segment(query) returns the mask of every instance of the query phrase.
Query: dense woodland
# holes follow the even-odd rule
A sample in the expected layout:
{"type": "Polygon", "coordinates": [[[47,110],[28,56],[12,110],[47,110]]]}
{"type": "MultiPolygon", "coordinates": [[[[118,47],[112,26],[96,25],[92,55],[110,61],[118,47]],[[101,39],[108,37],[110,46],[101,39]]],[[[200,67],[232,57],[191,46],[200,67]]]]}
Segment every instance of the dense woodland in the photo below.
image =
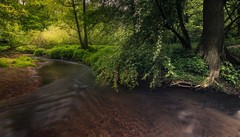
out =
{"type": "Polygon", "coordinates": [[[152,88],[164,86],[178,86],[196,88],[201,88],[212,87],[217,90],[224,90],[229,92],[234,91],[239,91],[240,75],[240,32],[240,0],[0,0],[0,68],[35,66],[35,60],[23,55],[17,58],[12,58],[9,54],[26,53],[50,58],[80,61],[92,67],[98,79],[100,79],[99,84],[107,84],[117,89],[120,87],[135,88],[143,85],[152,88]],[[231,91],[227,89],[231,87],[231,91]]]}

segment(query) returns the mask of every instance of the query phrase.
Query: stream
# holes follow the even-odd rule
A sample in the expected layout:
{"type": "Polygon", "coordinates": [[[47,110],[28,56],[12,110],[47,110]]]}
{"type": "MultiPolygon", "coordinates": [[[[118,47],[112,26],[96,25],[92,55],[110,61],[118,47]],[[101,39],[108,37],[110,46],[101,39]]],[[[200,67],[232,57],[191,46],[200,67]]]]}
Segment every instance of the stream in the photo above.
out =
{"type": "Polygon", "coordinates": [[[117,92],[109,88],[95,86],[94,77],[90,67],[78,63],[49,60],[49,63],[41,68],[38,73],[43,79],[42,85],[36,91],[12,100],[4,101],[0,102],[0,137],[240,137],[240,98],[236,96],[228,95],[221,93],[212,93],[181,88],[162,88],[152,91],[148,89],[137,89],[133,91],[125,90],[120,90],[117,92]]]}

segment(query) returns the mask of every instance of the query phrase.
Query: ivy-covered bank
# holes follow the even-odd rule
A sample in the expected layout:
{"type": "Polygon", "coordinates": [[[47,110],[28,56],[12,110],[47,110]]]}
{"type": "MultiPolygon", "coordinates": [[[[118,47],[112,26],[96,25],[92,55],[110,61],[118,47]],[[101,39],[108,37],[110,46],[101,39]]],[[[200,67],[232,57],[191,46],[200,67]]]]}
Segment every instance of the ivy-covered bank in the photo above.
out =
{"type": "MultiPolygon", "coordinates": [[[[119,86],[133,89],[139,86],[147,86],[153,89],[158,87],[169,86],[177,86],[195,88],[204,88],[203,82],[208,77],[208,64],[199,56],[195,55],[194,51],[186,51],[177,45],[163,45],[151,46],[143,44],[140,46],[134,46],[128,45],[128,50],[124,50],[125,46],[119,47],[115,46],[97,45],[90,46],[90,48],[86,50],[81,49],[76,45],[68,45],[56,46],[49,49],[41,48],[36,48],[26,46],[17,48],[18,51],[24,53],[32,53],[36,56],[43,56],[54,59],[62,59],[67,60],[80,61],[86,64],[91,65],[97,77],[99,84],[109,85],[117,89],[119,86]]],[[[228,62],[221,62],[221,69],[220,80],[215,82],[210,88],[215,90],[219,90],[234,94],[239,91],[240,75],[240,71],[239,66],[235,66],[228,62]]]]}

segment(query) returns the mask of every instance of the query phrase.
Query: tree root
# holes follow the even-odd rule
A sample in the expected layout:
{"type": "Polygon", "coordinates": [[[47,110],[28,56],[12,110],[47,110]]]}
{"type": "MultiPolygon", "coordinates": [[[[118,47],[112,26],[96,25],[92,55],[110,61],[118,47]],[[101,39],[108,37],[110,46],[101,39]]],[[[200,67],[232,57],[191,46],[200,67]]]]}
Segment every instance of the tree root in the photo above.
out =
{"type": "Polygon", "coordinates": [[[205,88],[201,85],[193,84],[192,82],[184,81],[175,81],[171,82],[169,86],[171,87],[175,87],[176,86],[177,87],[188,88],[196,90],[201,90],[199,89],[205,88]]]}

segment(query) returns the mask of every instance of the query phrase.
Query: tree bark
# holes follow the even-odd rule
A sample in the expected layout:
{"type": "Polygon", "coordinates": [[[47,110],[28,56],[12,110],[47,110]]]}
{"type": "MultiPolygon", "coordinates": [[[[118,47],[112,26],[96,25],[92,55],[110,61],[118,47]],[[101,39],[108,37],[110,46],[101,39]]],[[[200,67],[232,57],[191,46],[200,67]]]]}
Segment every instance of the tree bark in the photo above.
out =
{"type": "MultiPolygon", "coordinates": [[[[171,25],[168,21],[167,17],[164,12],[163,8],[164,8],[161,2],[161,0],[155,0],[156,5],[163,20],[165,20],[165,23],[164,21],[163,26],[169,30],[178,38],[182,45],[184,49],[191,49],[191,45],[190,40],[188,33],[184,25],[182,17],[182,11],[178,9],[179,10],[178,13],[178,17],[180,24],[181,29],[183,34],[183,36],[172,26],[174,25],[171,25]],[[187,39],[188,37],[189,39],[187,39]]],[[[182,1],[178,2],[178,0],[176,0],[176,4],[181,2],[182,1]]]]}
{"type": "Polygon", "coordinates": [[[80,26],[79,23],[76,9],[74,0],[71,0],[71,2],[73,10],[75,21],[77,29],[78,38],[80,47],[84,49],[84,44],[82,39],[80,26]]]}
{"type": "Polygon", "coordinates": [[[82,1],[83,7],[83,26],[84,36],[84,40],[83,49],[87,49],[88,47],[88,36],[87,32],[86,19],[86,0],[84,0],[82,1]]]}
{"type": "Polygon", "coordinates": [[[183,12],[182,1],[180,0],[176,0],[176,6],[178,18],[180,26],[183,36],[185,43],[185,48],[187,49],[191,49],[192,47],[191,48],[191,43],[189,35],[184,23],[183,18],[183,14],[182,16],[183,12]]]}
{"type": "Polygon", "coordinates": [[[207,85],[211,84],[214,80],[219,78],[220,68],[220,56],[222,56],[224,52],[224,9],[223,11],[224,4],[224,0],[204,0],[203,11],[203,43],[201,48],[200,51],[205,60],[208,62],[209,66],[210,73],[208,78],[207,81],[207,85]]]}
{"type": "MultiPolygon", "coordinates": [[[[238,28],[237,33],[239,37],[240,35],[240,19],[238,19],[237,26],[238,24],[238,28]]],[[[238,0],[238,7],[237,14],[238,12],[237,16],[240,17],[240,0],[238,0]]]]}

